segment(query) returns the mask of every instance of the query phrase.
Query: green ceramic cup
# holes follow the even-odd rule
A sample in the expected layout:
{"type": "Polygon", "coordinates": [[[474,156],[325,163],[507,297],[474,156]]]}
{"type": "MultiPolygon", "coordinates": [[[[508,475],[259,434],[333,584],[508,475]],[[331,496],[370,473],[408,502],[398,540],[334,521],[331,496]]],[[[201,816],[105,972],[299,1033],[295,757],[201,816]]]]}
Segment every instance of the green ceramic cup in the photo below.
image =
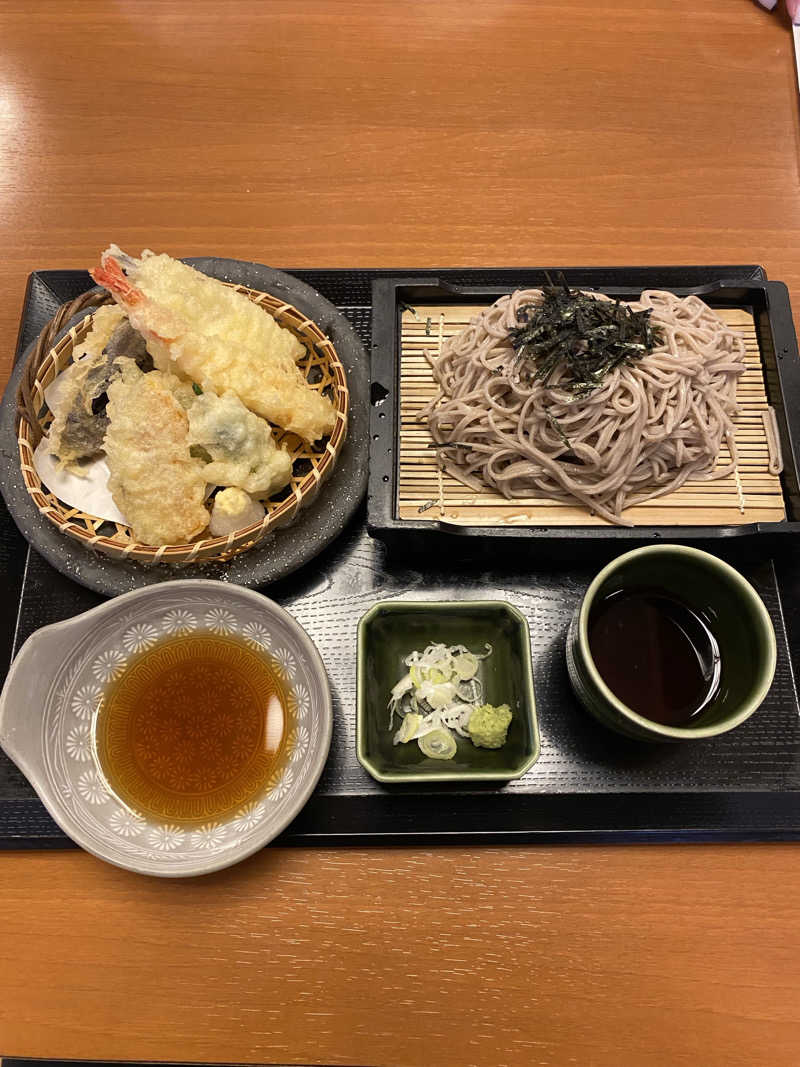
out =
{"type": "Polygon", "coordinates": [[[656,545],[627,552],[605,567],[590,584],[571,622],[567,639],[567,665],[572,686],[584,706],[599,722],[628,737],[650,741],[681,741],[708,738],[730,731],[750,717],[762,703],[773,680],[776,662],[776,640],[769,615],[757,592],[734,568],[711,554],[692,548],[673,545],[656,545]],[[685,727],[673,727],[649,720],[623,704],[605,684],[591,656],[588,639],[588,619],[595,601],[623,588],[629,590],[639,587],[659,587],[681,598],[689,606],[704,613],[719,644],[721,656],[721,682],[716,699],[698,717],[685,727]]]}

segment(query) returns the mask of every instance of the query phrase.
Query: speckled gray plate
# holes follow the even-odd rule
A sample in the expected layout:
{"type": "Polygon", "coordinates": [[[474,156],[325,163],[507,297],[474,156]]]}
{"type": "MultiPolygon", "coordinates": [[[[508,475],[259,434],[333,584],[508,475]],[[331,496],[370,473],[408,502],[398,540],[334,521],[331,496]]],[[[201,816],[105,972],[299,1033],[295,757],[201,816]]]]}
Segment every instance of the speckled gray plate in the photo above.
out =
{"type": "Polygon", "coordinates": [[[350,399],[348,436],[330,480],[323,487],[316,501],[289,527],[278,530],[253,549],[227,562],[178,569],[165,566],[145,567],[137,563],[116,561],[97,555],[61,533],[38,512],[21,479],[15,428],[16,395],[22,370],[33,346],[28,348],[14,370],[0,406],[0,490],[20,531],[51,565],[79,583],[109,597],[175,578],[200,578],[225,580],[244,586],[259,587],[284,577],[311,560],[343,530],[366,491],[368,456],[367,417],[369,381],[368,356],[348,321],[327,299],[295,277],[260,264],[212,257],[185,260],[212,277],[282,296],[312,319],[332,340],[347,374],[350,399]]]}

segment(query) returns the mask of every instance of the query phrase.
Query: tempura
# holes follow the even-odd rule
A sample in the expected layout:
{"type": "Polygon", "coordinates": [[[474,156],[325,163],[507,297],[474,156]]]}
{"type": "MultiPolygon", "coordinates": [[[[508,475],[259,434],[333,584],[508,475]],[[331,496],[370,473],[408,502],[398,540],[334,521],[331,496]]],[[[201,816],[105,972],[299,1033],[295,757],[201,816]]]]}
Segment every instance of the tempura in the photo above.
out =
{"type": "Polygon", "coordinates": [[[332,432],[335,421],[333,403],[310,385],[294,362],[304,354],[300,341],[244,295],[166,255],[143,251],[141,259],[134,259],[113,246],[101,256],[101,267],[91,272],[94,280],[108,289],[144,337],[157,367],[174,373],[220,395],[232,391],[250,411],[312,442],[332,432]]]}
{"type": "Polygon", "coordinates": [[[214,499],[209,526],[209,532],[213,537],[226,536],[264,519],[265,510],[262,504],[255,500],[240,488],[230,487],[219,491],[214,499]]]}
{"type": "Polygon", "coordinates": [[[109,423],[104,444],[110,475],[108,483],[115,503],[126,518],[136,540],[153,546],[186,543],[202,532],[208,524],[209,513],[203,502],[206,488],[203,462],[190,456],[188,436],[189,424],[187,414],[170,389],[167,376],[156,370],[144,375],[135,365],[125,366],[122,377],[111,383],[108,390],[108,409],[109,423]]]}
{"type": "Polygon", "coordinates": [[[286,450],[276,445],[269,424],[248,410],[233,392],[220,397],[211,391],[194,398],[188,408],[190,445],[200,449],[211,459],[203,469],[207,483],[223,486],[235,486],[255,495],[266,497],[288,484],[292,473],[292,458],[286,450]]]}
{"type": "Polygon", "coordinates": [[[97,373],[110,368],[104,352],[115,330],[124,319],[124,311],[116,306],[102,306],[95,311],[89,332],[73,351],[73,362],[58,375],[56,392],[52,395],[50,404],[54,417],[48,436],[50,453],[58,459],[59,466],[81,475],[80,463],[101,454],[107,421],[104,417],[98,418],[93,411],[93,401],[107,388],[108,378],[101,380],[97,373]]]}

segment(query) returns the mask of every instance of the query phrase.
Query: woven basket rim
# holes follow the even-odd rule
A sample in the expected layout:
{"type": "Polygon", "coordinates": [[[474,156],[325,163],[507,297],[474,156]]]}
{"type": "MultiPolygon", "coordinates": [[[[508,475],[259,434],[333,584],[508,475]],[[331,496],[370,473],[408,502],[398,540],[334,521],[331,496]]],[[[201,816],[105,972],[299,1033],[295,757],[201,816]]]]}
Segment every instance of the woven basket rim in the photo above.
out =
{"type": "MultiPolygon", "coordinates": [[[[307,350],[311,347],[319,356],[323,355],[329,376],[335,413],[334,429],[312,453],[312,469],[300,476],[298,484],[290,481],[291,492],[260,520],[227,535],[200,538],[195,541],[168,545],[152,545],[116,535],[94,534],[73,522],[78,515],[102,525],[103,520],[66,504],[44,486],[33,464],[33,452],[44,432],[42,421],[49,411],[44,401],[42,380],[54,366],[58,368],[65,351],[71,353],[80,335],[85,335],[95,310],[111,301],[107,293],[95,289],[62,306],[42,331],[29,359],[19,390],[17,416],[17,440],[23,484],[39,511],[64,534],[90,548],[115,558],[146,562],[196,563],[226,560],[253,547],[274,530],[290,524],[300,511],[311,503],[333,470],[347,435],[349,416],[349,393],[345,371],[333,342],[315,322],[290,303],[272,294],[238,284],[225,282],[227,286],[246,295],[302,341],[307,350]],[[74,315],[88,308],[88,313],[53,345],[53,338],[74,315]]],[[[69,364],[68,357],[56,374],[69,364]]]]}

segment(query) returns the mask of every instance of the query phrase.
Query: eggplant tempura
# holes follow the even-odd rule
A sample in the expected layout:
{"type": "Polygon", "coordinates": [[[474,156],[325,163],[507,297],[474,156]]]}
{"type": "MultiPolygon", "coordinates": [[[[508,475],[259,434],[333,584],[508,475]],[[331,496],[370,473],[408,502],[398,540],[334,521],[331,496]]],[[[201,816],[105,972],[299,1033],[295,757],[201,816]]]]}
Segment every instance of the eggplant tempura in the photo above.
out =
{"type": "Polygon", "coordinates": [[[134,361],[141,370],[152,370],[153,364],[142,338],[131,327],[120,308],[112,305],[100,307],[95,311],[89,332],[73,353],[73,362],[59,377],[59,388],[50,402],[54,417],[49,434],[49,451],[58,458],[59,466],[82,476],[82,464],[102,454],[108,419],[105,411],[107,390],[111,382],[121,374],[126,361],[134,361]]]}

